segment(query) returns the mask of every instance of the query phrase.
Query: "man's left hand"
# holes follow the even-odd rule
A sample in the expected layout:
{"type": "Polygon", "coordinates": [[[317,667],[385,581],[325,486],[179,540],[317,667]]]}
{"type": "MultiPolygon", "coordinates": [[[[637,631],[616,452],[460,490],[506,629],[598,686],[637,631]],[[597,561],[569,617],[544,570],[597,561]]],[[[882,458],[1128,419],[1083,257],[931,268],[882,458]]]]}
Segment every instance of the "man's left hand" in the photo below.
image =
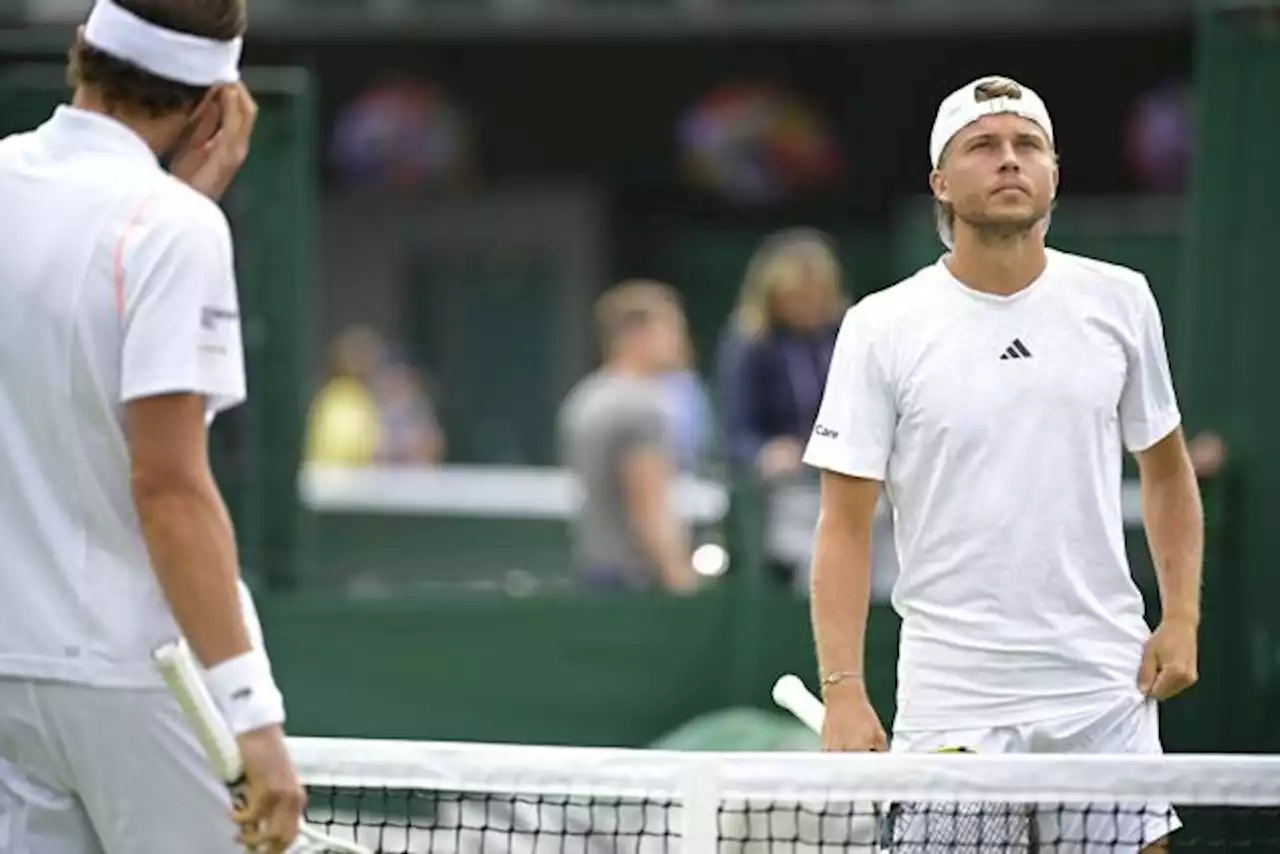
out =
{"type": "Polygon", "coordinates": [[[220,85],[211,90],[209,97],[198,107],[193,117],[194,130],[184,149],[175,157],[170,166],[170,172],[210,199],[219,201],[248,157],[251,140],[258,112],[257,104],[243,83],[220,85]]]}
{"type": "Polygon", "coordinates": [[[1164,701],[1190,688],[1198,680],[1197,661],[1197,627],[1193,621],[1175,619],[1162,621],[1146,643],[1138,678],[1138,687],[1146,697],[1159,701],[1164,701]]]}

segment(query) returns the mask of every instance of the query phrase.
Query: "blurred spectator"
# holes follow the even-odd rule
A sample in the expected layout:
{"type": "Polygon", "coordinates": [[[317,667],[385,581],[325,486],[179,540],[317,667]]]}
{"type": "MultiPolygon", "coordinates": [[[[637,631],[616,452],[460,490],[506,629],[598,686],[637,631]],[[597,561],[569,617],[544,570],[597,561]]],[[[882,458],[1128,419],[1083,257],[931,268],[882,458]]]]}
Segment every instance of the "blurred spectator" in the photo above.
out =
{"type": "Polygon", "coordinates": [[[576,476],[584,496],[574,529],[577,571],[588,585],[602,591],[643,590],[660,587],[677,592],[691,592],[696,586],[686,530],[673,502],[677,464],[660,378],[683,365],[688,333],[678,296],[667,285],[643,280],[622,283],[603,295],[597,305],[597,320],[604,365],[573,388],[561,408],[559,430],[563,460],[576,476]]]}
{"type": "Polygon", "coordinates": [[[378,414],[372,386],[375,375],[385,356],[385,346],[380,336],[368,327],[353,327],[341,333],[332,345],[329,378],[312,403],[308,416],[305,461],[314,465],[358,467],[370,465],[374,461],[378,438],[378,414]]]}
{"type": "MultiPolygon", "coordinates": [[[[738,294],[738,299],[718,342],[714,366],[716,403],[722,424],[729,420],[729,414],[742,404],[740,394],[745,384],[744,371],[746,353],[750,349],[754,335],[761,325],[756,313],[757,302],[751,289],[759,283],[746,276],[738,294]]],[[[753,465],[755,457],[755,450],[735,447],[729,436],[725,436],[728,442],[727,455],[733,465],[753,465]]]]}
{"type": "Polygon", "coordinates": [[[386,466],[425,466],[438,464],[444,455],[444,440],[432,405],[419,374],[407,361],[393,359],[386,362],[376,373],[374,383],[374,397],[377,408],[379,432],[375,455],[376,464],[386,466]]]}
{"type": "Polygon", "coordinates": [[[803,99],[777,85],[743,80],[720,85],[707,92],[682,116],[677,130],[682,171],[692,186],[712,191],[738,204],[774,204],[813,190],[827,190],[838,185],[845,170],[840,144],[826,116],[810,107],[803,99]]]}
{"type": "Polygon", "coordinates": [[[686,337],[685,354],[680,367],[664,375],[660,381],[662,387],[664,404],[671,427],[673,447],[678,468],[686,472],[694,472],[699,469],[710,451],[714,427],[714,414],[705,385],[692,366],[692,347],[686,337]]]}
{"type": "Polygon", "coordinates": [[[1177,193],[1185,190],[1190,168],[1194,135],[1194,126],[1191,85],[1187,82],[1176,80],[1167,82],[1142,94],[1131,108],[1125,127],[1125,152],[1129,163],[1144,188],[1158,192],[1177,193]]]}
{"type": "Polygon", "coordinates": [[[819,406],[844,306],[840,265],[827,239],[819,232],[801,229],[782,232],[767,239],[749,263],[740,303],[721,349],[720,390],[731,458],[738,467],[753,467],[768,480],[799,472],[803,446],[811,430],[819,406]]]}
{"type": "Polygon", "coordinates": [[[312,403],[308,417],[305,459],[308,464],[345,467],[388,466],[420,466],[437,464],[443,456],[444,442],[435,414],[417,371],[405,360],[391,357],[385,342],[375,331],[365,327],[353,327],[339,334],[332,348],[330,377],[312,403]]]}
{"type": "Polygon", "coordinates": [[[471,116],[450,94],[433,81],[395,77],[376,82],[343,107],[335,122],[330,151],[331,161],[338,175],[351,186],[416,190],[462,184],[474,169],[476,152],[471,116]]]}

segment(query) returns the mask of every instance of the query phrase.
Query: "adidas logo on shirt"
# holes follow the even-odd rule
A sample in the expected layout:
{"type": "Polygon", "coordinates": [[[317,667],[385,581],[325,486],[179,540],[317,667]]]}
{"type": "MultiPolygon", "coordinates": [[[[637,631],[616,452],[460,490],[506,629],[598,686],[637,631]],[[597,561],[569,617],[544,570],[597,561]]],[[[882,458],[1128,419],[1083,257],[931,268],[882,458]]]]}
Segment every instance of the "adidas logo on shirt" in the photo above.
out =
{"type": "Polygon", "coordinates": [[[1032,354],[1020,339],[1015,338],[1009,346],[1000,357],[1001,360],[1005,360],[1031,358],[1032,354]]]}

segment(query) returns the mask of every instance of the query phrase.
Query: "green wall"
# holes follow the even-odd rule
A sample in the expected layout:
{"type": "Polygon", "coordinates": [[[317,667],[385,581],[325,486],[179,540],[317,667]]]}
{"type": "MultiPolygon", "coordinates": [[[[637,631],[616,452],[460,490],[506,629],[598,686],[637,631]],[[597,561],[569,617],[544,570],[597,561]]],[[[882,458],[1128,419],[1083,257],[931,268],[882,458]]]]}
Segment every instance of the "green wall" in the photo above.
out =
{"type": "Polygon", "coordinates": [[[1261,732],[1271,750],[1280,749],[1280,625],[1275,618],[1275,604],[1280,595],[1280,577],[1275,568],[1280,545],[1280,528],[1275,521],[1280,505],[1280,456],[1274,451],[1275,426],[1280,417],[1280,397],[1277,393],[1276,317],[1280,310],[1275,248],[1280,229],[1280,158],[1276,158],[1280,127],[1280,32],[1275,25],[1273,4],[1233,3],[1234,12],[1204,18],[1198,42],[1196,112],[1198,131],[1180,305],[1179,351],[1173,355],[1189,423],[1218,431],[1227,439],[1235,469],[1238,515],[1235,551],[1230,564],[1219,568],[1230,573],[1231,619],[1236,627],[1229,673],[1232,683],[1254,685],[1254,694],[1235,711],[1234,726],[1261,732]]]}
{"type": "Polygon", "coordinates": [[[538,519],[499,519],[441,516],[327,513],[310,516],[312,536],[297,575],[298,585],[307,591],[342,590],[350,586],[466,584],[479,585],[503,582],[517,571],[541,580],[564,578],[571,572],[569,528],[563,521],[538,519]]]}
{"type": "MultiPolygon", "coordinates": [[[[744,673],[740,667],[741,600],[728,590],[681,600],[652,597],[601,598],[550,596],[518,601],[497,594],[356,602],[320,597],[267,597],[259,604],[278,678],[287,698],[292,734],[626,746],[644,745],[699,714],[732,705],[736,692],[767,708],[774,678],[785,671],[799,673],[814,687],[814,671],[806,603],[784,595],[770,595],[760,604],[754,664],[744,673]]],[[[885,609],[875,609],[869,633],[868,673],[873,694],[884,715],[891,714],[897,618],[885,609]]]]}

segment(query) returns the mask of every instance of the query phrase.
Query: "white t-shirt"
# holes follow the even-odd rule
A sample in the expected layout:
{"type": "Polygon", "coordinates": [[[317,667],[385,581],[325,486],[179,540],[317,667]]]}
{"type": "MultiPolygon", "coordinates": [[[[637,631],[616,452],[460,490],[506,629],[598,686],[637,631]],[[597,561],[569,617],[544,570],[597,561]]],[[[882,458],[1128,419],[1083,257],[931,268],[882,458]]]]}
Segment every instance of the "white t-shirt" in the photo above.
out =
{"type": "Polygon", "coordinates": [[[166,392],[206,394],[210,418],[246,397],[242,345],[229,225],[217,205],[163,171],[147,145],[124,125],[98,114],[63,106],[38,130],[0,140],[0,354],[0,666],[0,675],[56,679],[95,685],[129,687],[159,685],[148,656],[157,643],[176,637],[177,627],[150,565],[131,494],[129,453],[123,428],[125,402],[166,392]]]}
{"type": "Polygon", "coordinates": [[[1050,250],[1046,271],[1028,288],[1008,298],[977,292],[956,281],[941,261],[855,305],[843,321],[819,416],[804,458],[810,466],[883,482],[895,512],[896,543],[902,568],[891,600],[903,620],[898,668],[898,731],[988,727],[1033,722],[1090,708],[1120,692],[1134,692],[1143,643],[1148,636],[1141,595],[1132,580],[1125,551],[1121,502],[1122,448],[1140,452],[1172,432],[1180,422],[1157,306],[1144,276],[1129,269],[1050,250]]]}

